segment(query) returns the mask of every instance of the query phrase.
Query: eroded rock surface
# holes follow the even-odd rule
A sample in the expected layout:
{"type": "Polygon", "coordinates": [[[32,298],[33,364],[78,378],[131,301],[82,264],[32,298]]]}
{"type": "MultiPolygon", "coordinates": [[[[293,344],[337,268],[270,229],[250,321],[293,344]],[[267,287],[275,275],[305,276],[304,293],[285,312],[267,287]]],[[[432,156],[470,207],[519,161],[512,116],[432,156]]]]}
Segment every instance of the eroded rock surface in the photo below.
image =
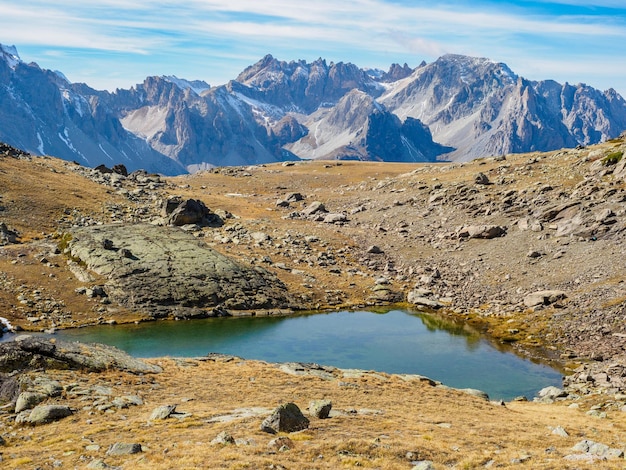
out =
{"type": "Polygon", "coordinates": [[[80,343],[46,339],[41,337],[23,336],[0,344],[0,372],[8,372],[30,370],[42,368],[47,369],[82,369],[94,371],[101,371],[109,369],[117,369],[137,373],[160,373],[161,368],[132,357],[126,353],[114,347],[101,344],[84,344],[80,343]]]}
{"type": "Polygon", "coordinates": [[[182,230],[176,228],[141,225],[114,225],[78,228],[72,232],[73,238],[70,245],[71,255],[83,261],[88,268],[107,278],[106,290],[110,299],[124,306],[142,311],[153,317],[192,317],[211,316],[214,306],[238,310],[283,308],[289,305],[287,289],[276,277],[262,268],[245,266],[221,254],[182,230]]]}

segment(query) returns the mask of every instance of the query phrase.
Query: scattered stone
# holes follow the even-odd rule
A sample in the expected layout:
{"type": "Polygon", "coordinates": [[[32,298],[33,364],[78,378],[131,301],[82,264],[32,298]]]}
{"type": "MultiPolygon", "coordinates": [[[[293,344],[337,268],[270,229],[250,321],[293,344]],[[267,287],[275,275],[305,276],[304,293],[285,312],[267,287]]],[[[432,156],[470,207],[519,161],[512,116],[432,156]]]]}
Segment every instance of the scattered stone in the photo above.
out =
{"type": "Polygon", "coordinates": [[[535,402],[546,403],[553,403],[556,399],[560,398],[564,398],[568,396],[567,391],[554,386],[550,386],[542,389],[538,392],[537,396],[534,400],[535,402]]]}
{"type": "Polygon", "coordinates": [[[348,220],[346,215],[341,213],[330,213],[325,216],[323,220],[324,223],[332,223],[336,224],[345,222],[348,220]]]}
{"type": "Polygon", "coordinates": [[[309,420],[303,415],[298,406],[293,403],[286,403],[276,408],[273,413],[262,422],[261,426],[261,430],[268,433],[275,434],[279,432],[294,432],[309,428],[309,420]]]}
{"type": "Polygon", "coordinates": [[[87,466],[88,469],[105,470],[121,470],[122,467],[112,466],[108,464],[105,463],[104,460],[100,459],[93,459],[87,466]]]}
{"type": "Polygon", "coordinates": [[[425,289],[421,289],[417,288],[410,291],[407,295],[407,302],[412,304],[418,306],[429,308],[434,310],[442,308],[444,304],[437,300],[435,300],[424,295],[425,289]]]}
{"type": "Polygon", "coordinates": [[[59,420],[72,415],[73,413],[71,409],[67,406],[61,405],[39,405],[33,409],[25,420],[25,423],[36,425],[46,424],[55,421],[59,420]]]}
{"type": "Polygon", "coordinates": [[[580,452],[585,455],[604,460],[604,459],[609,460],[620,459],[624,458],[624,451],[621,449],[611,448],[607,445],[590,440],[584,439],[571,448],[573,451],[580,452]]]}
{"type": "Polygon", "coordinates": [[[422,461],[412,462],[414,465],[412,469],[413,470],[435,470],[435,467],[433,462],[431,461],[426,460],[422,461]]]}
{"type": "Polygon", "coordinates": [[[143,451],[141,444],[135,443],[121,443],[117,442],[119,443],[115,443],[107,450],[106,455],[113,456],[130,455],[140,453],[143,451]]]}
{"type": "Polygon", "coordinates": [[[211,444],[216,445],[220,444],[221,445],[232,445],[236,444],[236,442],[233,436],[231,435],[226,431],[221,431],[211,442],[211,444]]]}
{"type": "Polygon", "coordinates": [[[505,236],[507,231],[506,227],[495,225],[471,225],[469,226],[465,226],[458,231],[456,235],[460,238],[475,239],[491,239],[505,236]]]}
{"type": "Polygon", "coordinates": [[[329,417],[330,412],[332,408],[332,404],[331,400],[324,399],[322,400],[314,400],[309,403],[309,414],[314,417],[321,419],[325,419],[329,417]]]}
{"type": "Polygon", "coordinates": [[[9,229],[5,223],[0,223],[0,246],[10,244],[14,244],[18,242],[19,233],[17,231],[9,229]]]}
{"type": "Polygon", "coordinates": [[[318,201],[315,201],[301,211],[304,216],[310,216],[317,213],[324,213],[328,212],[325,207],[324,204],[318,201]]]}
{"type": "Polygon", "coordinates": [[[297,192],[294,192],[290,193],[285,196],[285,200],[289,202],[298,202],[304,200],[304,196],[301,193],[297,192]]]}
{"type": "Polygon", "coordinates": [[[290,438],[286,436],[280,436],[269,441],[268,446],[269,449],[275,451],[284,452],[293,449],[295,446],[294,442],[290,438]]]}
{"type": "Polygon", "coordinates": [[[151,414],[149,419],[150,421],[155,420],[162,420],[170,418],[174,414],[176,409],[176,405],[161,405],[154,409],[151,414]]]}
{"type": "Polygon", "coordinates": [[[15,413],[19,413],[25,410],[31,409],[46,399],[48,396],[42,393],[32,392],[27,391],[21,393],[18,397],[15,406],[15,413]]]}
{"type": "Polygon", "coordinates": [[[529,308],[538,306],[543,305],[551,305],[568,297],[565,292],[557,290],[546,290],[532,293],[525,296],[523,302],[525,306],[529,308]]]}
{"type": "Polygon", "coordinates": [[[475,180],[475,184],[482,185],[487,185],[491,184],[489,179],[484,173],[480,172],[475,176],[474,182],[475,180]]]}
{"type": "Polygon", "coordinates": [[[370,254],[383,254],[384,252],[381,248],[375,245],[372,245],[367,248],[366,252],[370,254]]]}
{"type": "Polygon", "coordinates": [[[569,435],[565,429],[561,426],[558,426],[552,429],[552,434],[557,435],[563,437],[569,437],[569,435]]]}

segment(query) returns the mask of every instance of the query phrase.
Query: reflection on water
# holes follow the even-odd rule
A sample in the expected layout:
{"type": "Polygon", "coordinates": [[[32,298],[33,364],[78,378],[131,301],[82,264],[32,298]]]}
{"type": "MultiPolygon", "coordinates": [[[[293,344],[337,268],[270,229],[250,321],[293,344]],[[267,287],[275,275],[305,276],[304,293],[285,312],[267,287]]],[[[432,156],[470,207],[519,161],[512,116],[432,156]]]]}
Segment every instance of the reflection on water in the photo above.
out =
{"type": "Polygon", "coordinates": [[[551,368],[524,360],[508,352],[500,351],[467,327],[437,317],[394,310],[383,314],[370,312],[342,312],[274,318],[220,318],[186,321],[165,321],[128,325],[104,326],[62,331],[57,334],[59,338],[89,342],[99,342],[116,346],[138,357],[180,356],[189,357],[205,355],[211,351],[273,362],[312,362],[340,367],[382,371],[390,373],[421,374],[454,387],[483,389],[493,398],[511,399],[519,395],[534,396],[539,389],[549,385],[560,385],[560,374],[551,368]]]}

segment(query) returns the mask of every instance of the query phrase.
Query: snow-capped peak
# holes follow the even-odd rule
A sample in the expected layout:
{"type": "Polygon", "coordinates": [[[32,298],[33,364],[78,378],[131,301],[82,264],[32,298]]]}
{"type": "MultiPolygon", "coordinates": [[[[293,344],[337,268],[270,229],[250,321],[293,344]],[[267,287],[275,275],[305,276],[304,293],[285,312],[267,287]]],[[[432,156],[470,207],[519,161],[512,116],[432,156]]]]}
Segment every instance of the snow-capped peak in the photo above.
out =
{"type": "Polygon", "coordinates": [[[21,63],[21,59],[15,46],[9,46],[0,44],[0,57],[5,60],[8,64],[10,68],[14,69],[18,63],[21,63]]]}
{"type": "Polygon", "coordinates": [[[168,76],[162,76],[163,79],[174,84],[183,90],[190,89],[199,95],[204,91],[210,89],[210,85],[205,82],[201,80],[196,80],[190,81],[172,75],[168,76]]]}

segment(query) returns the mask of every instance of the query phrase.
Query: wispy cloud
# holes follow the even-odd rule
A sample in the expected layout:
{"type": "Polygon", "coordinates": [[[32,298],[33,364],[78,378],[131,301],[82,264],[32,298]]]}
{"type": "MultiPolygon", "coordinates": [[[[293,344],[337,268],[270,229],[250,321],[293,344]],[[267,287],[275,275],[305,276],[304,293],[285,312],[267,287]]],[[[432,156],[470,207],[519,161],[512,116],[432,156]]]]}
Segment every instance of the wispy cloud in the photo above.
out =
{"type": "Polygon", "coordinates": [[[414,66],[423,59],[432,60],[447,52],[484,56],[509,63],[520,74],[534,70],[532,63],[553,64],[543,70],[556,72],[551,78],[564,80],[564,70],[573,75],[569,81],[586,81],[588,76],[601,86],[612,79],[616,88],[626,91],[626,79],[619,64],[626,35],[626,10],[619,1],[597,0],[590,3],[576,0],[497,2],[486,0],[471,2],[452,0],[445,2],[369,0],[298,2],[283,0],[189,0],[185,2],[146,0],[94,0],[84,4],[68,0],[24,0],[19,3],[0,0],[0,16],[3,20],[0,42],[13,44],[33,55],[28,60],[42,61],[40,65],[63,70],[72,79],[78,81],[99,78],[98,82],[126,86],[147,75],[169,73],[221,83],[235,76],[244,66],[268,53],[286,60],[325,57],[331,60],[351,61],[363,66],[387,66],[392,62],[406,62],[414,66]],[[603,64],[603,75],[593,74],[575,59],[594,56],[603,64]],[[53,52],[71,51],[64,62],[49,66],[54,60],[53,52]]]}

